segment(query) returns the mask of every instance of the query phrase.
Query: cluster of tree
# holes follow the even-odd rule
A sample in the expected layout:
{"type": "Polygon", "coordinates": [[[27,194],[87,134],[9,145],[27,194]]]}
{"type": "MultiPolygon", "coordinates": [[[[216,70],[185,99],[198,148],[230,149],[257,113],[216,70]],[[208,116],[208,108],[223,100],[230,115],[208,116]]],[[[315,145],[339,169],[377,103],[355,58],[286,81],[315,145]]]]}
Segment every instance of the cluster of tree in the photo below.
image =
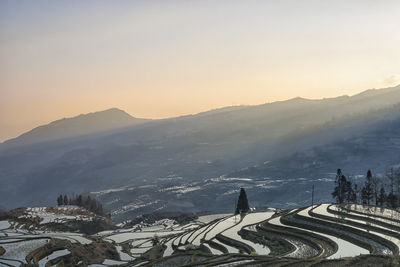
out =
{"type": "Polygon", "coordinates": [[[68,196],[66,195],[59,195],[58,199],[57,197],[57,202],[58,206],[65,205],[74,205],[85,208],[86,209],[96,214],[101,215],[105,215],[105,212],[101,203],[94,198],[89,197],[91,196],[81,195],[73,196],[68,198],[68,196]]]}
{"type": "Polygon", "coordinates": [[[367,172],[364,183],[360,185],[352,182],[342,173],[341,169],[338,169],[335,181],[335,186],[332,195],[336,200],[337,203],[353,203],[379,206],[384,207],[395,208],[400,207],[400,171],[392,168],[387,172],[386,177],[389,183],[385,185],[384,179],[373,176],[371,171],[369,169],[367,172]]]}
{"type": "Polygon", "coordinates": [[[250,210],[248,201],[246,193],[243,187],[242,189],[241,187],[240,192],[240,193],[236,207],[236,209],[235,214],[239,214],[247,212],[250,210]]]}

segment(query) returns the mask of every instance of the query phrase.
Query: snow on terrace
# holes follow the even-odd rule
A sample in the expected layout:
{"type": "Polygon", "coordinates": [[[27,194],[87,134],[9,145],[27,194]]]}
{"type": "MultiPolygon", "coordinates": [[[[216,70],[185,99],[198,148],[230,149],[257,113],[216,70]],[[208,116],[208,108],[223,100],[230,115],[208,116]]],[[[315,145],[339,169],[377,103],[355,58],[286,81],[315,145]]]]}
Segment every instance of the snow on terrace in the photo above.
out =
{"type": "Polygon", "coordinates": [[[213,255],[222,255],[223,253],[223,252],[216,249],[215,249],[206,243],[203,243],[203,245],[209,249],[213,255]]]}
{"type": "Polygon", "coordinates": [[[197,220],[195,220],[201,223],[205,223],[205,224],[213,221],[219,219],[232,215],[230,214],[211,214],[209,215],[199,216],[197,220]]]}
{"type": "Polygon", "coordinates": [[[18,228],[20,229],[14,229],[10,228],[2,230],[0,232],[3,235],[0,235],[0,243],[8,242],[15,240],[13,241],[29,242],[23,239],[45,239],[54,238],[67,240],[72,243],[91,244],[93,240],[86,238],[81,234],[77,233],[61,232],[48,231],[38,230],[26,230],[18,228]]]}
{"type": "Polygon", "coordinates": [[[121,207],[121,208],[118,209],[113,211],[112,214],[113,215],[115,215],[130,211],[137,210],[137,209],[149,206],[154,205],[160,202],[160,200],[156,200],[151,202],[146,202],[140,201],[136,203],[132,203],[121,207]]]}
{"type": "Polygon", "coordinates": [[[357,204],[358,205],[352,205],[352,210],[365,213],[366,214],[371,214],[379,216],[383,216],[389,218],[400,219],[400,211],[398,211],[390,209],[383,209],[375,207],[365,206],[357,204]]]}
{"type": "MultiPolygon", "coordinates": [[[[336,205],[332,205],[331,207],[330,205],[330,209],[335,211],[347,213],[352,214],[356,216],[364,218],[373,219],[373,220],[383,222],[387,224],[396,226],[400,226],[400,222],[395,222],[397,221],[389,220],[394,218],[396,217],[391,216],[387,216],[392,213],[391,210],[384,209],[382,212],[374,210],[370,210],[369,213],[355,213],[359,211],[356,209],[351,208],[347,210],[348,209],[344,210],[340,208],[342,207],[336,205]],[[379,217],[371,216],[372,215],[384,216],[389,218],[391,219],[387,219],[379,217]]],[[[351,205],[352,207],[355,205],[351,205]]],[[[393,211],[394,215],[395,211],[393,211]]]]}
{"type": "Polygon", "coordinates": [[[172,254],[174,251],[172,247],[172,242],[175,240],[171,239],[169,241],[165,243],[166,247],[166,248],[163,253],[163,257],[166,257],[172,255],[172,254]]]}
{"type": "Polygon", "coordinates": [[[340,207],[336,206],[331,206],[331,209],[347,212],[345,211],[350,210],[355,215],[359,216],[368,217],[372,219],[394,225],[400,225],[400,214],[399,212],[395,210],[377,207],[371,207],[359,205],[352,204],[344,207],[347,210],[340,210],[340,207]]]}
{"type": "MultiPolygon", "coordinates": [[[[352,257],[357,256],[361,254],[369,254],[369,251],[365,249],[342,239],[329,235],[314,231],[312,231],[305,229],[297,227],[285,225],[281,223],[280,219],[281,217],[280,216],[270,220],[269,223],[274,225],[283,226],[304,231],[304,232],[308,232],[323,236],[329,239],[330,239],[338,245],[338,249],[337,252],[327,258],[330,259],[336,259],[344,257],[352,257]]],[[[307,209],[308,210],[312,208],[307,209]]],[[[297,246],[296,249],[298,249],[297,246]]]]}
{"type": "Polygon", "coordinates": [[[130,261],[134,259],[133,257],[132,257],[128,254],[122,251],[122,247],[120,246],[116,246],[116,248],[120,256],[121,261],[130,261]]]}
{"type": "Polygon", "coordinates": [[[4,230],[10,228],[11,224],[7,221],[0,221],[0,230],[4,230]]]}
{"type": "Polygon", "coordinates": [[[80,234],[68,233],[47,233],[43,235],[46,236],[62,239],[66,239],[71,241],[71,243],[75,243],[77,242],[81,244],[91,244],[92,242],[93,241],[84,237],[80,234]]]}
{"type": "Polygon", "coordinates": [[[148,232],[163,231],[180,230],[185,227],[183,226],[185,225],[179,225],[175,220],[171,219],[162,219],[150,224],[142,222],[134,225],[134,226],[129,229],[134,229],[138,228],[142,232],[148,232]]]}
{"type": "Polygon", "coordinates": [[[176,234],[178,233],[182,233],[182,231],[167,231],[163,232],[136,232],[118,233],[114,235],[107,236],[106,240],[110,240],[119,243],[126,242],[124,241],[131,240],[140,239],[151,238],[155,236],[156,235],[159,237],[176,234]]]}
{"type": "Polygon", "coordinates": [[[4,259],[0,259],[0,265],[1,267],[6,266],[10,266],[17,267],[21,266],[21,262],[17,260],[13,260],[9,259],[9,260],[4,259]]]}
{"type": "Polygon", "coordinates": [[[125,191],[126,190],[131,190],[135,189],[135,187],[131,187],[125,186],[125,187],[110,189],[99,191],[91,192],[91,194],[100,195],[109,194],[109,193],[125,191]]]}
{"type": "Polygon", "coordinates": [[[295,250],[284,256],[288,257],[299,258],[307,258],[315,256],[319,253],[318,252],[310,246],[298,240],[294,239],[285,239],[295,247],[295,250]]]}
{"type": "MultiPolygon", "coordinates": [[[[399,249],[400,251],[400,241],[399,239],[392,236],[387,235],[383,234],[373,231],[368,230],[364,228],[359,227],[351,226],[345,223],[337,223],[339,224],[356,229],[371,233],[372,234],[382,237],[390,241],[396,245],[399,249]]],[[[337,218],[337,215],[332,214],[327,211],[327,207],[331,204],[321,204],[321,205],[314,209],[314,213],[320,214],[334,218],[337,218]]],[[[382,229],[389,230],[389,231],[392,229],[385,228],[381,226],[373,224],[374,223],[367,223],[364,221],[348,218],[346,218],[346,220],[355,222],[368,225],[376,226],[382,229]]]]}
{"type": "Polygon", "coordinates": [[[221,176],[217,178],[211,178],[210,181],[215,182],[232,181],[241,181],[250,182],[254,180],[250,178],[234,177],[227,177],[221,176]]]}
{"type": "Polygon", "coordinates": [[[190,240],[188,241],[194,245],[199,246],[200,246],[202,240],[207,232],[218,223],[216,222],[213,223],[208,225],[202,228],[204,230],[197,234],[197,236],[193,234],[194,239],[190,240]]]}
{"type": "Polygon", "coordinates": [[[158,190],[161,192],[167,192],[169,191],[173,193],[179,194],[183,194],[199,190],[202,188],[199,186],[192,186],[182,185],[180,186],[176,186],[165,188],[158,190]]]}
{"type": "MultiPolygon", "coordinates": [[[[195,245],[199,245],[200,241],[196,244],[194,242],[197,237],[201,236],[205,235],[204,234],[208,229],[209,225],[204,225],[206,226],[203,226],[194,231],[191,235],[187,240],[188,242],[193,244],[195,245]]],[[[200,240],[200,237],[199,239],[197,240],[200,240]]]]}
{"type": "Polygon", "coordinates": [[[188,223],[190,224],[181,225],[177,224],[172,226],[171,229],[172,230],[192,230],[198,228],[202,223],[198,224],[200,223],[188,223]]]}
{"type": "Polygon", "coordinates": [[[32,240],[24,240],[17,242],[4,244],[4,243],[0,244],[6,251],[0,258],[11,259],[20,261],[26,263],[25,257],[32,251],[43,246],[48,243],[49,239],[36,239],[32,240]]]}
{"type": "Polygon", "coordinates": [[[140,247],[131,249],[130,253],[134,256],[139,256],[144,253],[148,251],[152,248],[152,246],[150,247],[140,247]]]}
{"type": "Polygon", "coordinates": [[[76,206],[63,206],[61,207],[41,207],[29,208],[31,207],[26,208],[26,214],[19,217],[20,218],[34,218],[39,217],[41,220],[40,224],[44,224],[54,222],[62,223],[63,222],[75,220],[85,221],[89,221],[93,220],[94,215],[87,211],[76,206]]]}
{"type": "Polygon", "coordinates": [[[70,251],[67,249],[63,249],[65,250],[59,250],[55,251],[51,254],[48,256],[44,258],[39,261],[39,267],[45,267],[47,262],[53,259],[64,256],[70,254],[70,251]]]}
{"type": "Polygon", "coordinates": [[[239,253],[239,250],[236,248],[218,241],[215,237],[217,235],[223,232],[228,228],[233,226],[239,222],[239,219],[234,216],[229,216],[229,217],[221,219],[213,224],[204,234],[202,238],[207,241],[211,240],[216,243],[219,244],[227,249],[229,253],[239,253]]]}
{"type": "Polygon", "coordinates": [[[223,243],[215,239],[214,238],[213,242],[218,244],[224,247],[228,250],[228,253],[239,253],[239,249],[237,249],[237,248],[223,243]]]}
{"type": "Polygon", "coordinates": [[[216,235],[223,232],[224,231],[228,228],[233,226],[239,222],[239,220],[236,216],[236,219],[235,216],[231,216],[224,219],[222,219],[215,223],[215,224],[206,234],[205,232],[204,239],[206,240],[210,240],[214,238],[215,238],[216,235]]]}
{"type": "Polygon", "coordinates": [[[253,224],[257,224],[270,218],[274,213],[273,211],[266,211],[268,212],[264,212],[250,213],[246,215],[245,216],[239,224],[237,224],[233,227],[228,229],[222,233],[222,235],[238,241],[246,244],[253,248],[255,252],[259,255],[268,255],[270,252],[269,248],[263,245],[256,243],[250,241],[246,239],[244,239],[237,233],[244,227],[253,224]]]}
{"type": "MultiPolygon", "coordinates": [[[[178,237],[176,238],[175,238],[172,244],[175,246],[179,246],[180,244],[180,238],[178,237]]],[[[192,234],[191,232],[190,234],[192,234]]],[[[183,242],[182,244],[184,244],[183,242]]]]}
{"type": "Polygon", "coordinates": [[[193,231],[188,231],[186,234],[182,235],[182,237],[180,241],[180,243],[185,244],[190,236],[191,236],[193,231]]]}
{"type": "MultiPolygon", "coordinates": [[[[332,240],[338,244],[338,251],[333,255],[332,255],[327,259],[332,259],[340,257],[351,256],[349,257],[357,256],[361,254],[369,254],[369,251],[363,248],[357,246],[349,242],[339,238],[332,236],[320,233],[317,234],[319,234],[327,237],[332,239],[332,240]],[[349,252],[354,252],[355,253],[351,253],[349,252]],[[355,248],[358,247],[359,249],[355,248]]],[[[299,214],[299,215],[307,217],[312,218],[308,213],[312,208],[313,207],[309,207],[297,213],[299,214]]],[[[327,221],[319,218],[318,219],[318,220],[325,221],[327,221]]],[[[322,214],[326,215],[327,211],[326,211],[322,214]]],[[[357,228],[356,229],[364,230],[366,229],[357,228]]],[[[314,212],[317,213],[315,209],[314,208],[314,212]]],[[[345,226],[352,227],[347,225],[345,226]]],[[[390,254],[389,250],[388,253],[390,254]]]]}
{"type": "MultiPolygon", "coordinates": [[[[343,253],[347,254],[349,250],[350,247],[348,243],[352,244],[351,245],[351,246],[355,246],[355,245],[349,242],[342,242],[345,240],[341,241],[339,238],[335,238],[337,239],[336,241],[334,240],[338,245],[339,247],[343,247],[344,248],[340,251],[343,253]]],[[[311,207],[309,207],[303,210],[298,213],[299,215],[304,216],[310,218],[314,218],[307,213],[313,208],[311,207]]],[[[365,229],[354,227],[348,225],[344,225],[351,228],[353,228],[358,229],[364,231],[365,231],[365,229]]],[[[357,256],[358,256],[358,254],[352,254],[348,255],[345,255],[350,257],[357,256]]],[[[365,249],[362,249],[366,251],[365,253],[361,253],[364,254],[369,254],[369,251],[365,249]]],[[[326,220],[318,218],[317,220],[331,222],[326,220]]],[[[326,211],[321,214],[326,215],[327,213],[327,211],[326,211]]],[[[319,212],[316,211],[314,208],[314,212],[317,213],[319,212]]],[[[323,234],[319,234],[322,235],[327,236],[329,235],[323,234]]],[[[392,252],[388,251],[386,252],[389,254],[392,252]]],[[[338,254],[339,251],[334,254],[334,255],[338,254]]],[[[332,255],[331,257],[328,258],[332,258],[332,255]]]]}
{"type": "MultiPolygon", "coordinates": [[[[212,221],[216,221],[210,225],[205,225],[197,229],[188,232],[181,236],[181,240],[179,237],[168,241],[167,244],[168,251],[164,253],[164,256],[168,256],[172,254],[173,251],[171,246],[173,242],[177,246],[180,244],[191,243],[195,245],[200,245],[203,238],[207,241],[213,239],[212,241],[219,244],[223,246],[231,253],[239,253],[238,249],[222,243],[215,239],[216,235],[223,232],[228,228],[233,226],[239,222],[239,219],[232,216],[226,217],[227,214],[217,214],[213,215],[201,216],[198,221],[201,222],[212,221]]],[[[221,252],[211,248],[212,253],[217,255],[221,254],[221,252]]],[[[174,231],[175,234],[178,231],[174,231]]]]}
{"type": "Polygon", "coordinates": [[[35,231],[31,233],[33,234],[29,234],[26,232],[22,232],[17,236],[15,236],[22,239],[33,238],[54,238],[67,240],[73,243],[89,244],[93,241],[87,238],[83,237],[83,235],[78,233],[60,232],[49,232],[39,231],[35,231]]]}

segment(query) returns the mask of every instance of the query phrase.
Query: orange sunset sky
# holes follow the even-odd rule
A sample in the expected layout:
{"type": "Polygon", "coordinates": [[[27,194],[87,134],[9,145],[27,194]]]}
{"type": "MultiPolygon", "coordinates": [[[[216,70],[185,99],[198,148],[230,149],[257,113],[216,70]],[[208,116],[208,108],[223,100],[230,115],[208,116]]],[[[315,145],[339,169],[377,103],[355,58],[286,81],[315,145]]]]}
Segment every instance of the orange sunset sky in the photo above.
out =
{"type": "Polygon", "coordinates": [[[0,141],[14,137],[37,126],[60,118],[117,107],[136,117],[163,118],[198,112],[225,106],[258,104],[297,97],[318,98],[355,94],[366,89],[394,86],[400,83],[400,1],[353,0],[211,1],[204,0],[194,1],[56,1],[14,1],[2,0],[0,4],[0,141]]]}

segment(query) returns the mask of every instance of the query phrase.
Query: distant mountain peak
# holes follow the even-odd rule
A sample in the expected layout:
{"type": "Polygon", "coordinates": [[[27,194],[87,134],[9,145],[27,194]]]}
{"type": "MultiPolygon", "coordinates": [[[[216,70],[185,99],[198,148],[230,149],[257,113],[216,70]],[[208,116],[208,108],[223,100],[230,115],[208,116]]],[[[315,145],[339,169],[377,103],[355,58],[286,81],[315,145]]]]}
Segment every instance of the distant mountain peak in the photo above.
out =
{"type": "Polygon", "coordinates": [[[51,122],[48,124],[36,127],[30,131],[23,134],[16,138],[5,141],[4,144],[13,145],[23,145],[36,143],[55,140],[66,138],[107,131],[130,126],[146,122],[147,120],[133,117],[129,114],[122,110],[114,107],[106,110],[84,114],[81,114],[74,117],[61,119],[51,122]]]}
{"type": "Polygon", "coordinates": [[[301,97],[297,96],[299,97],[295,97],[289,100],[290,101],[311,101],[311,99],[309,99],[301,97]]]}
{"type": "Polygon", "coordinates": [[[363,91],[351,97],[361,98],[364,97],[370,97],[376,95],[381,95],[398,91],[400,94],[400,85],[397,85],[397,86],[385,88],[379,89],[374,88],[363,91]]]}

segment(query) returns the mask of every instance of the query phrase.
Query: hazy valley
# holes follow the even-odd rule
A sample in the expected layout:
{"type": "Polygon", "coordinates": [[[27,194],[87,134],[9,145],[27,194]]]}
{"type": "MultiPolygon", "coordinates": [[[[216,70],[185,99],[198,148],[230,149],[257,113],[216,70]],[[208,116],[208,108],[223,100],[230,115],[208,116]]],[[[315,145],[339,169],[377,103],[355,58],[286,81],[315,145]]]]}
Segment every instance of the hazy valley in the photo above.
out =
{"type": "Polygon", "coordinates": [[[389,167],[399,165],[400,97],[400,87],[379,90],[369,90],[358,95],[319,100],[310,100],[299,98],[257,106],[244,106],[225,108],[188,116],[159,120],[144,120],[134,119],[122,111],[115,109],[64,120],[40,127],[0,145],[0,175],[1,187],[0,202],[7,208],[31,205],[52,205],[58,194],[91,193],[100,199],[118,221],[155,210],[197,212],[210,210],[204,200],[218,198],[214,210],[229,211],[234,208],[237,193],[240,187],[245,187],[251,195],[254,206],[271,206],[280,208],[301,206],[310,202],[310,188],[313,183],[316,187],[316,200],[329,201],[336,169],[340,167],[347,175],[357,179],[369,169],[382,176],[389,167]],[[60,134],[56,126],[61,123],[66,127],[74,130],[60,134]]]}

